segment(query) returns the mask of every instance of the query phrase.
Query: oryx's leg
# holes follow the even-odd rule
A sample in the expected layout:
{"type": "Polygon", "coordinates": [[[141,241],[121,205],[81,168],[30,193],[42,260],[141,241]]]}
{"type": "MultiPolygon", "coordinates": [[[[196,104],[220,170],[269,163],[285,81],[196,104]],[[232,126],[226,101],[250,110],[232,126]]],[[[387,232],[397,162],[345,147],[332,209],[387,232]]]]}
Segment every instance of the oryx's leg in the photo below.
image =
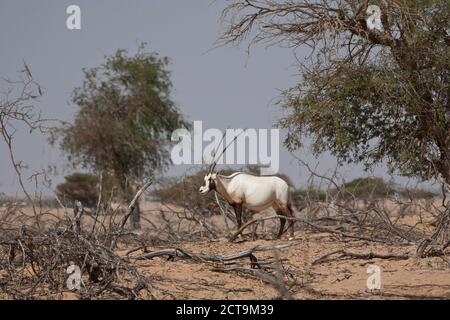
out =
{"type": "MultiPolygon", "coordinates": [[[[258,223],[253,223],[251,228],[252,232],[252,240],[257,240],[258,236],[257,238],[257,233],[258,223]]],[[[251,218],[249,219],[253,219],[254,217],[255,212],[251,211],[250,214],[251,212],[251,218]]]]}
{"type": "MultiPolygon", "coordinates": [[[[242,224],[242,204],[234,204],[232,205],[235,212],[237,224],[237,230],[239,230],[241,228],[242,224]]],[[[240,242],[245,240],[241,234],[240,233],[238,237],[240,242]]]]}
{"type": "MultiPolygon", "coordinates": [[[[290,206],[291,205],[275,205],[274,208],[278,216],[279,215],[289,217],[294,217],[293,211],[290,206]]],[[[289,238],[292,239],[294,238],[294,222],[293,220],[289,220],[288,228],[289,230],[289,238]]],[[[277,238],[279,239],[282,235],[284,232],[284,228],[286,221],[286,219],[280,218],[280,227],[277,238]]]]}
{"type": "MultiPolygon", "coordinates": [[[[284,232],[284,228],[286,221],[286,219],[280,218],[280,224],[279,231],[277,237],[278,240],[284,232]]],[[[286,215],[285,211],[277,204],[274,204],[273,207],[274,211],[275,209],[276,214],[282,216],[286,215]]]]}
{"type": "MultiPolygon", "coordinates": [[[[284,232],[284,228],[286,221],[286,219],[280,218],[280,224],[279,231],[277,237],[278,240],[282,235],[284,232]]],[[[277,209],[276,211],[277,215],[285,215],[284,211],[280,209],[277,209]]]]}
{"type": "MultiPolygon", "coordinates": [[[[295,221],[290,219],[288,227],[289,231],[289,238],[292,239],[294,238],[294,227],[295,221]]],[[[285,210],[287,214],[285,214],[289,217],[294,217],[294,213],[290,204],[289,203],[286,207],[286,210],[285,210]]]]}
{"type": "Polygon", "coordinates": [[[237,203],[232,205],[235,212],[237,224],[238,230],[241,228],[242,222],[242,204],[237,203]]]}
{"type": "Polygon", "coordinates": [[[257,233],[258,223],[254,223],[252,226],[252,240],[257,240],[257,233]]]}

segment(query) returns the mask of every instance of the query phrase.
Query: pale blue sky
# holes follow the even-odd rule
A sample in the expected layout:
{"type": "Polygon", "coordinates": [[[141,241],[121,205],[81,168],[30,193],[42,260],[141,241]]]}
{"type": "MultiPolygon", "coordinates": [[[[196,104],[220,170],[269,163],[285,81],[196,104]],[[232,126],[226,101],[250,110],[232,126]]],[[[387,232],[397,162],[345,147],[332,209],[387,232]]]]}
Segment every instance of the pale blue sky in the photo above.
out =
{"type": "MultiPolygon", "coordinates": [[[[81,0],[77,1],[47,0],[32,1],[18,0],[1,0],[0,5],[0,76],[13,78],[21,68],[23,59],[28,63],[36,80],[43,87],[45,94],[39,103],[45,116],[70,121],[76,109],[68,103],[73,89],[82,83],[82,68],[97,66],[103,61],[103,57],[123,48],[134,52],[140,42],[147,42],[149,50],[158,52],[171,59],[170,68],[174,85],[173,98],[190,121],[202,120],[205,128],[271,128],[281,114],[275,103],[281,90],[293,85],[298,79],[293,52],[289,49],[259,46],[253,46],[249,56],[246,51],[247,46],[213,48],[222,28],[219,22],[220,14],[225,2],[206,0],[126,0],[81,0]],[[66,25],[66,7],[72,4],[80,5],[82,14],[82,30],[67,30],[66,25]]],[[[16,137],[16,156],[30,166],[28,173],[44,168],[51,164],[59,168],[59,175],[53,176],[54,183],[61,181],[63,175],[70,172],[57,148],[50,147],[45,138],[23,132],[16,137]]],[[[13,193],[18,191],[15,177],[9,164],[4,145],[0,143],[0,192],[13,193]]],[[[289,174],[296,185],[303,185],[307,176],[298,166],[283,146],[280,152],[280,171],[289,174]]],[[[319,172],[333,170],[336,163],[332,157],[325,155],[318,159],[311,156],[308,147],[297,154],[314,166],[319,161],[319,172]]],[[[340,171],[348,179],[364,174],[360,166],[343,166],[340,171]]],[[[167,174],[182,174],[188,167],[176,167],[169,170],[167,174]]],[[[373,172],[379,176],[385,176],[385,168],[381,167],[373,172]]],[[[303,53],[299,49],[296,54],[301,57],[303,53]]]]}

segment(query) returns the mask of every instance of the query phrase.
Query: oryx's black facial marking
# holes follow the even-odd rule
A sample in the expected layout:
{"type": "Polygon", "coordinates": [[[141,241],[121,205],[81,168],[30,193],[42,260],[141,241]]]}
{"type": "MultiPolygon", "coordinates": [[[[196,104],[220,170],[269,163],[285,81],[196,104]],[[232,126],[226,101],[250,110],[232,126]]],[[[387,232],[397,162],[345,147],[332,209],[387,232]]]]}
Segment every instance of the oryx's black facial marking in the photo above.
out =
{"type": "Polygon", "coordinates": [[[216,185],[214,180],[210,177],[209,182],[209,184],[210,188],[209,186],[210,191],[212,190],[216,190],[216,185]]]}
{"type": "Polygon", "coordinates": [[[202,186],[200,187],[199,192],[203,194],[207,194],[208,193],[212,190],[216,190],[216,186],[214,178],[216,176],[210,173],[204,177],[204,182],[202,186]]]}
{"type": "Polygon", "coordinates": [[[212,177],[208,177],[210,178],[204,183],[204,187],[208,187],[209,191],[207,192],[209,192],[216,189],[216,185],[214,179],[213,181],[212,177]]]}

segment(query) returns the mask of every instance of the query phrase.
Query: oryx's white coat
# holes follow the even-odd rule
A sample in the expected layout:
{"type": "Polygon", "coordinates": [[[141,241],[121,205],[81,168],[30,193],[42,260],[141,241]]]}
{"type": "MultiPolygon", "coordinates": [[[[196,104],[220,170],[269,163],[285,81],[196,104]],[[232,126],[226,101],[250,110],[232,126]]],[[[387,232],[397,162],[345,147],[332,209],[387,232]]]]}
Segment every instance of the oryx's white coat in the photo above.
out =
{"type": "MultiPolygon", "coordinates": [[[[276,176],[256,176],[244,173],[238,172],[228,176],[224,176],[216,174],[211,175],[214,180],[215,180],[217,192],[227,199],[229,203],[244,203],[248,209],[256,211],[261,211],[270,207],[275,203],[282,206],[288,204],[289,200],[289,187],[284,180],[276,176]]],[[[208,192],[210,190],[204,190],[202,193],[208,192]]]]}
{"type": "MultiPolygon", "coordinates": [[[[210,172],[204,178],[204,184],[199,190],[202,194],[206,194],[212,190],[216,191],[227,200],[229,204],[233,206],[236,214],[239,229],[241,225],[241,215],[242,205],[244,205],[249,209],[258,212],[271,207],[280,215],[293,216],[290,201],[290,196],[289,185],[282,179],[276,176],[257,176],[240,172],[235,173],[229,176],[225,176],[210,172]]],[[[285,221],[283,218],[280,224],[280,230],[278,236],[279,238],[283,232],[285,221]]],[[[290,221],[289,226],[290,232],[290,236],[293,237],[293,222],[290,221]]]]}

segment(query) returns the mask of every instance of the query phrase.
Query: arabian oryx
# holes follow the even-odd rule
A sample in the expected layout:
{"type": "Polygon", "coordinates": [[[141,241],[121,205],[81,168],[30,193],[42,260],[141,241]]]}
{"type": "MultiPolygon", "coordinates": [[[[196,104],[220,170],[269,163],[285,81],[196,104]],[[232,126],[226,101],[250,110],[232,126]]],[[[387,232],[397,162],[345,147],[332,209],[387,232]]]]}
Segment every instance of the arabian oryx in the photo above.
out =
{"type": "MultiPolygon", "coordinates": [[[[221,195],[234,209],[237,221],[238,231],[241,227],[242,221],[241,216],[243,204],[250,210],[258,212],[270,207],[274,209],[278,215],[290,217],[294,216],[291,206],[289,184],[278,176],[257,176],[241,172],[237,172],[227,176],[221,175],[213,171],[217,163],[213,162],[204,178],[204,185],[199,188],[199,193],[206,194],[213,190],[221,195]]],[[[277,238],[280,238],[284,231],[285,219],[280,218],[280,226],[277,238]]],[[[290,241],[294,236],[294,221],[290,219],[288,228],[290,231],[290,241]]]]}

